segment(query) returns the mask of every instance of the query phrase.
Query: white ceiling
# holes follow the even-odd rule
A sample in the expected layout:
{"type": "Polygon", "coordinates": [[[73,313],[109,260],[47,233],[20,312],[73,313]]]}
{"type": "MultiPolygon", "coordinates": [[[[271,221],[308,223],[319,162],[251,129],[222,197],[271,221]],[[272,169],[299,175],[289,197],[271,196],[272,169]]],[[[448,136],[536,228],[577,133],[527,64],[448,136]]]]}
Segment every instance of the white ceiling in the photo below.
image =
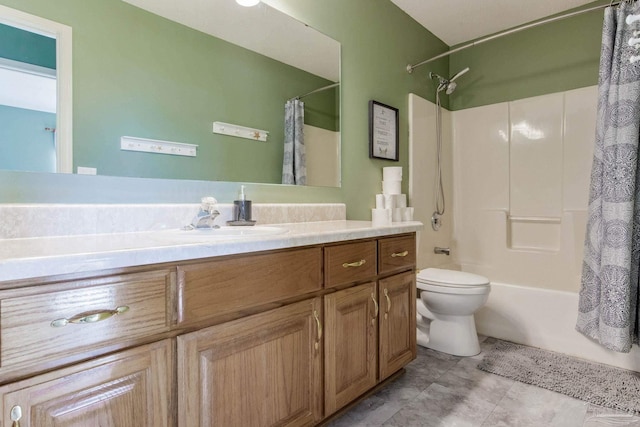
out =
{"type": "Polygon", "coordinates": [[[589,3],[594,0],[390,0],[396,5],[447,44],[451,46],[501,31],[589,3]]]}

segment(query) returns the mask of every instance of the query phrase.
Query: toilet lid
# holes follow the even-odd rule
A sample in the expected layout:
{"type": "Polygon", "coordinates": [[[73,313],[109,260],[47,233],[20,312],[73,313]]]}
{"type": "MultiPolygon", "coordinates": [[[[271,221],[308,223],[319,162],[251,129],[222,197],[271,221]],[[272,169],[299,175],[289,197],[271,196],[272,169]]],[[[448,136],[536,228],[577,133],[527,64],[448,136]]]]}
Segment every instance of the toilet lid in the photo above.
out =
{"type": "Polygon", "coordinates": [[[418,287],[421,282],[433,285],[436,285],[452,287],[475,287],[486,286],[490,284],[490,280],[485,277],[470,273],[458,271],[434,268],[428,268],[420,271],[417,277],[418,287]]]}

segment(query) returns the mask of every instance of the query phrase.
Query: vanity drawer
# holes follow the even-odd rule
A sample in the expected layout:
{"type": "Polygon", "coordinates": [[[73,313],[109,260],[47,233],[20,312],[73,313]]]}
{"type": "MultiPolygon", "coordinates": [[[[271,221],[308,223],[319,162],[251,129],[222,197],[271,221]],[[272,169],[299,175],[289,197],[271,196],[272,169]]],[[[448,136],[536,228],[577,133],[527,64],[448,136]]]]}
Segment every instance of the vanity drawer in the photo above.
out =
{"type": "Polygon", "coordinates": [[[404,270],[415,266],[416,262],[416,245],[415,234],[414,235],[406,236],[380,239],[378,242],[378,256],[379,274],[383,274],[395,271],[404,270]]]}
{"type": "Polygon", "coordinates": [[[178,325],[183,326],[217,318],[225,320],[235,317],[239,314],[255,308],[320,290],[322,286],[322,251],[321,246],[283,251],[225,257],[207,262],[178,267],[178,325]]]}
{"type": "Polygon", "coordinates": [[[23,366],[54,366],[60,363],[76,360],[84,353],[93,355],[110,350],[99,350],[115,344],[168,331],[170,326],[168,299],[172,274],[167,270],[162,270],[43,285],[0,292],[0,372],[23,366]],[[114,312],[121,306],[120,313],[114,312]]]}
{"type": "Polygon", "coordinates": [[[325,287],[332,287],[344,284],[367,280],[376,276],[376,241],[371,241],[357,242],[325,247],[324,252],[325,258],[324,262],[325,274],[325,287]]]}

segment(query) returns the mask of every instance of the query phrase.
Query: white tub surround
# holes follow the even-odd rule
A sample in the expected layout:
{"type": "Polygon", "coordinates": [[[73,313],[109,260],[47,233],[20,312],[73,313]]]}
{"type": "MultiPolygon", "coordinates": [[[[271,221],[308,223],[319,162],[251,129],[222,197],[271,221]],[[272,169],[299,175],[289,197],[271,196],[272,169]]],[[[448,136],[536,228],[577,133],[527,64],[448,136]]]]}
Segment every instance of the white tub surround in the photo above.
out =
{"type": "Polygon", "coordinates": [[[640,372],[640,352],[636,346],[629,355],[610,352],[575,331],[589,192],[589,182],[595,134],[597,87],[588,87],[570,91],[454,112],[455,227],[456,259],[462,270],[486,276],[491,280],[492,291],[485,306],[476,313],[476,325],[479,333],[640,372]]]}
{"type": "Polygon", "coordinates": [[[597,87],[588,87],[570,91],[458,111],[453,114],[455,190],[455,224],[456,260],[464,270],[483,275],[496,282],[573,292],[578,291],[586,224],[590,174],[595,133],[597,87]]]}

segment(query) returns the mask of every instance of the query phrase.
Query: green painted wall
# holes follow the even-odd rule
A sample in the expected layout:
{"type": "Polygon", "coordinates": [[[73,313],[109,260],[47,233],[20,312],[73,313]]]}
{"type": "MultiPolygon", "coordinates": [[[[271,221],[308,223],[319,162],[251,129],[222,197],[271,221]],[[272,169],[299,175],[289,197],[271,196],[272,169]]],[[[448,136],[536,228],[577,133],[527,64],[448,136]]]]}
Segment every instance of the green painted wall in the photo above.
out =
{"type": "Polygon", "coordinates": [[[55,39],[30,32],[6,25],[0,24],[0,57],[53,69],[56,69],[56,43],[55,39]]]}
{"type": "MultiPolygon", "coordinates": [[[[259,202],[347,202],[347,216],[352,219],[370,219],[370,209],[375,203],[374,195],[380,191],[381,167],[390,165],[408,166],[407,96],[411,92],[433,100],[433,88],[425,70],[409,75],[405,70],[406,65],[445,51],[448,47],[387,0],[279,0],[280,8],[342,43],[341,129],[342,133],[342,189],[304,188],[276,185],[251,185],[248,190],[253,200],[259,202]],[[400,108],[400,163],[368,159],[368,102],[370,98],[400,108]]],[[[174,25],[141,11],[128,11],[125,20],[121,16],[122,10],[135,8],[119,0],[96,0],[89,2],[78,0],[0,0],[1,4],[60,22],[73,27],[74,143],[80,146],[98,146],[106,140],[114,142],[108,126],[137,131],[134,136],[146,130],[150,138],[184,140],[171,124],[190,99],[201,101],[204,97],[196,79],[191,79],[194,68],[179,68],[178,60],[184,56],[171,41],[171,36],[198,39],[200,33],[179,29],[174,25]],[[156,91],[158,102],[149,104],[134,120],[131,116],[142,90],[146,93],[156,91]],[[177,85],[175,72],[149,78],[149,63],[180,71],[186,77],[184,85],[177,85]],[[148,35],[160,36],[166,30],[174,33],[163,37],[162,50],[148,35]],[[139,23],[149,20],[153,29],[141,31],[139,23]],[[164,103],[165,96],[182,102],[164,103]],[[115,31],[127,28],[131,31],[115,31]]],[[[172,202],[195,202],[204,194],[213,194],[224,203],[233,200],[237,191],[238,183],[226,182],[136,179],[98,176],[90,177],[0,172],[0,202],[65,202],[69,203],[172,202]]],[[[215,110],[184,122],[184,127],[210,126],[215,110]]],[[[447,75],[448,61],[440,61],[429,70],[447,75]]],[[[246,75],[237,72],[233,80],[223,84],[247,84],[246,75]]],[[[265,113],[248,105],[245,114],[258,118],[265,113]]],[[[228,163],[243,164],[232,159],[224,159],[228,163]]],[[[81,149],[76,153],[81,159],[84,154],[81,149]]],[[[404,192],[409,188],[405,179],[404,192]]],[[[238,100],[225,100],[232,104],[238,100]]]]}
{"type": "Polygon", "coordinates": [[[0,164],[0,169],[41,172],[55,172],[56,165],[54,137],[50,131],[45,130],[45,128],[56,128],[56,114],[0,105],[0,164]]]}
{"type": "Polygon", "coordinates": [[[305,112],[304,123],[317,127],[333,131],[340,131],[340,126],[339,124],[340,120],[339,113],[340,109],[339,100],[339,87],[328,89],[324,91],[315,93],[301,99],[305,105],[304,110],[305,112]]]}
{"type": "MultiPolygon", "coordinates": [[[[468,66],[472,69],[460,79],[456,91],[450,98],[450,109],[456,110],[514,100],[589,86],[597,84],[602,28],[603,10],[590,12],[523,31],[475,46],[451,55],[450,60],[450,68],[453,73],[468,66]]],[[[594,2],[584,7],[592,7],[603,2],[594,2]]]]}

